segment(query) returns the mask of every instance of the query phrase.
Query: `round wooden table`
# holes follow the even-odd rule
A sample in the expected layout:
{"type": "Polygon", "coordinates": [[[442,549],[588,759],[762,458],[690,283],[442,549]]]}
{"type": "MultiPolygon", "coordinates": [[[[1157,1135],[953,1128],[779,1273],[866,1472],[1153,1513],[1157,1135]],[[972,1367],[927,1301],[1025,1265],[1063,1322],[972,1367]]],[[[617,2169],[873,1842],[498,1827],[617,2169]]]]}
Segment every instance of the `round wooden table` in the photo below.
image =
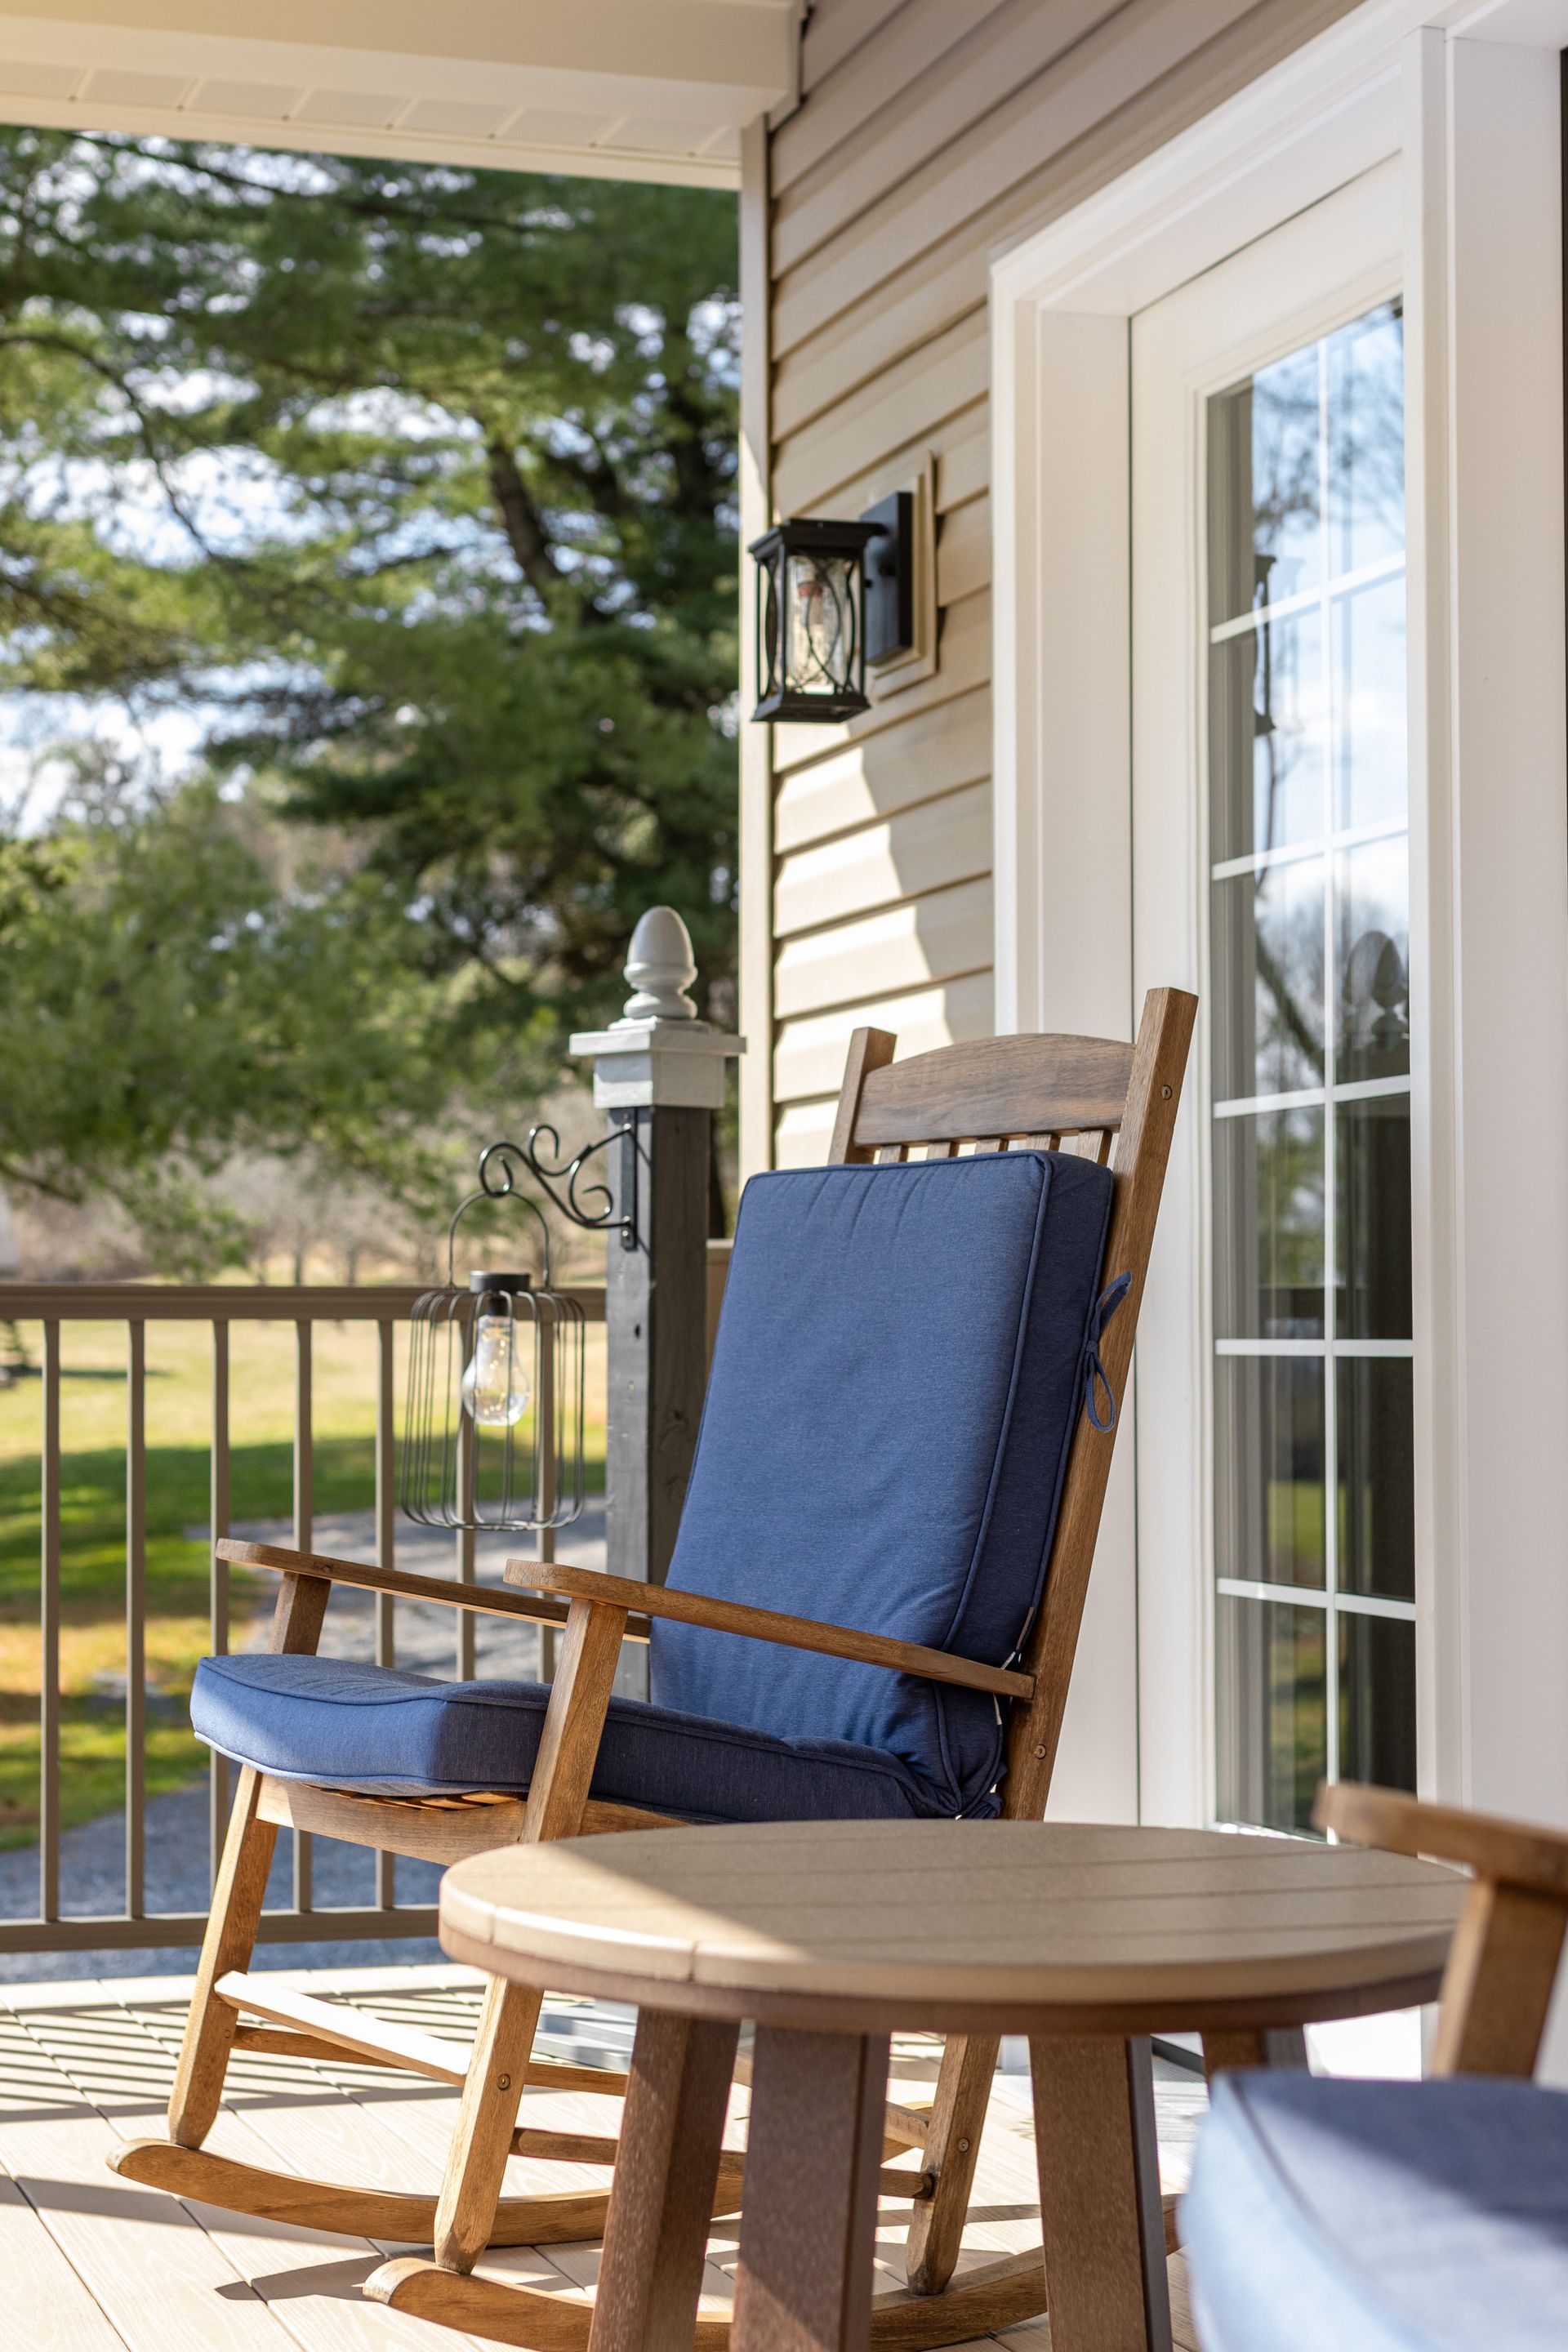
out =
{"type": "Polygon", "coordinates": [[[526,1984],[634,2001],[640,2011],[590,2350],[689,2344],[739,2023],[757,2026],[731,2352],[837,2352],[867,2343],[889,2030],[1028,2035],[1054,2352],[1166,2352],[1171,2336],[1148,2039],[1152,2032],[1199,2030],[1209,2065],[1301,2063],[1304,2023],[1391,2010],[1435,1997],[1466,1882],[1449,1869],[1372,1851],[1231,1833],[997,1822],[923,1822],[716,1827],[626,1833],[499,1850],[458,1864],[442,1882],[440,1938],[453,1958],[526,1984]]]}

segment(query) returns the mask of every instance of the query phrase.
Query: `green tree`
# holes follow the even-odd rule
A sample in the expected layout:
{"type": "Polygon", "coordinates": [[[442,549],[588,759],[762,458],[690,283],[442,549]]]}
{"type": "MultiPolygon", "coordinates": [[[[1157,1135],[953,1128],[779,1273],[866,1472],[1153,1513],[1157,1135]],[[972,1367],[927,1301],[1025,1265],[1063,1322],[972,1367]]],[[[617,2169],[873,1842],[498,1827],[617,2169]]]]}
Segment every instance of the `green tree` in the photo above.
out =
{"type": "Polygon", "coordinates": [[[271,1154],[361,1177],[423,1204],[445,1190],[446,1170],[427,1141],[429,1103],[442,1095],[440,1006],[407,942],[407,917],[377,877],[296,872],[286,886],[276,872],[275,840],[251,810],[225,803],[211,778],[196,778],[149,809],[88,808],[63,815],[44,836],[0,845],[0,1183],[68,1202],[109,1195],[132,1216],[156,1266],[189,1279],[244,1252],[245,1228],[209,1181],[235,1155],[271,1154]]]}
{"type": "Polygon", "coordinates": [[[715,193],[10,129],[0,137],[0,685],[32,695],[117,698],[140,715],[199,710],[208,766],[363,844],[363,888],[384,887],[416,922],[426,973],[447,982],[446,1018],[475,1047],[487,1033],[541,1039],[615,1008],[626,938],[645,906],[668,899],[688,916],[706,983],[723,993],[733,972],[736,269],[733,204],[715,193]]]}

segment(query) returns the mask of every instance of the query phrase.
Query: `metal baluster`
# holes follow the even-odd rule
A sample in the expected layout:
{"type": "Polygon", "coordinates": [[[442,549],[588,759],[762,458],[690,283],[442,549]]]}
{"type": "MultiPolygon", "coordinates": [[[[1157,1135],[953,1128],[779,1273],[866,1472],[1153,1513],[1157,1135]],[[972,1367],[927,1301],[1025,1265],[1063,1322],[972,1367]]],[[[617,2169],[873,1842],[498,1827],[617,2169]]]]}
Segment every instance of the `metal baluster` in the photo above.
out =
{"type": "MultiPolygon", "coordinates": [[[[395,1568],[395,1327],[389,1319],[378,1322],[377,1389],[375,1450],[375,1501],[377,1563],[386,1569],[395,1568]]],[[[379,1667],[391,1668],[395,1664],[395,1598],[390,1593],[375,1595],[375,1660],[379,1667]]],[[[387,1850],[375,1850],[376,1903],[387,1910],[395,1905],[395,1855],[387,1850]]]]}
{"type": "MultiPolygon", "coordinates": [[[[312,1324],[303,1317],[296,1321],[296,1404],[294,1446],[294,1549],[311,1549],[313,1530],[312,1324]]],[[[292,1830],[292,1897],[294,1909],[306,1913],[313,1909],[311,1882],[312,1842],[308,1832],[292,1830]]]]}
{"type": "Polygon", "coordinates": [[[145,1683],[145,1324],[134,1318],[128,1323],[128,1396],[126,1513],[125,1892],[125,1916],[134,1919],[144,1915],[145,1683]]]}
{"type": "MultiPolygon", "coordinates": [[[[216,1543],[230,1532],[229,1325],[215,1319],[212,1328],[211,1443],[209,1481],[209,1515],[211,1544],[209,1597],[209,1639],[213,1655],[226,1655],[229,1646],[229,1565],[216,1556],[216,1543]]],[[[227,1759],[215,1749],[209,1755],[209,1880],[215,1887],[226,1825],[229,1797],[227,1759]]]]}
{"type": "MultiPolygon", "coordinates": [[[[474,1431],[471,1417],[459,1410],[458,1416],[458,1492],[470,1516],[475,1486],[474,1431]]],[[[465,1609],[453,1612],[458,1621],[456,1631],[456,1665],[458,1679],[468,1682],[477,1677],[477,1614],[465,1609]]],[[[471,1527],[458,1530],[456,1541],[458,1580],[468,1583],[476,1581],[477,1544],[476,1532],[471,1527]]],[[[463,1371],[471,1353],[472,1328],[466,1323],[459,1326],[463,1371]]]]}
{"type": "Polygon", "coordinates": [[[40,1664],[40,1918],[52,1922],[59,1917],[60,1806],[60,1707],[59,1681],[61,1531],[60,1328],[58,1320],[43,1321],[43,1422],[42,1443],[40,1664]]]}
{"type": "MultiPolygon", "coordinates": [[[[478,1618],[474,1612],[464,1609],[455,1612],[458,1621],[456,1632],[456,1674],[460,1682],[477,1679],[477,1638],[478,1618]]],[[[474,1529],[465,1529],[458,1532],[457,1541],[458,1575],[460,1581],[470,1583],[476,1581],[476,1538],[474,1529]]]]}
{"type": "MultiPolygon", "coordinates": [[[[536,1403],[536,1429],[539,1474],[535,1492],[535,1508],[540,1518],[547,1522],[556,1507],[558,1492],[557,1476],[555,1371],[556,1327],[552,1316],[536,1306],[536,1314],[540,1315],[539,1392],[536,1403]]],[[[557,1639],[554,1628],[540,1627],[541,1680],[552,1682],[556,1666],[557,1639]]],[[[539,1529],[538,1556],[542,1563],[552,1563],[556,1555],[556,1529],[547,1523],[539,1529]]]]}

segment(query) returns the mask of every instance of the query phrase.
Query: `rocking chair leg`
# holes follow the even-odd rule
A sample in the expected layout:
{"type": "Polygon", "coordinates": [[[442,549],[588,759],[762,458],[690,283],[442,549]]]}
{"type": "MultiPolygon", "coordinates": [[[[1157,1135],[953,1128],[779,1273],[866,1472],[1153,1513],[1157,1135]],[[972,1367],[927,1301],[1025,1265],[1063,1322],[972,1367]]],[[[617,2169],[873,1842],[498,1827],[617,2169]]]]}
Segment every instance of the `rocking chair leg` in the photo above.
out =
{"type": "MultiPolygon", "coordinates": [[[[180,2147],[199,2147],[216,2116],[237,2020],[233,2008],[214,1999],[214,1987],[224,1974],[246,1969],[254,1947],[277,1835],[276,1827],[255,1818],[261,1775],[247,1766],[239,1774],[168,2112],[170,2137],[180,2147]]],[[[279,1587],[268,1646],[272,1654],[308,1654],[316,1651],[331,1588],[323,1579],[287,1575],[279,1587]]]]}
{"type": "MultiPolygon", "coordinates": [[[[435,2250],[437,2265],[459,2273],[470,2272],[491,2232],[543,1995],[498,1978],[490,1979],[468,2063],[458,2124],[437,2209],[435,2250]]],[[[626,1622],[626,1612],[573,1600],[536,1758],[522,1840],[525,1845],[574,1836],[581,1825],[626,1622]]]]}
{"type": "Polygon", "coordinates": [[[924,2156],[924,2168],[936,2175],[932,2196],[913,2207],[906,2254],[908,2284],[918,2294],[939,2295],[949,2284],[957,2263],[999,2049],[996,2038],[949,2036],[945,2045],[924,2156]]]}
{"type": "Polygon", "coordinates": [[[467,2073],[458,2117],[437,2209],[434,2256],[442,2269],[469,2273],[491,2235],[542,2000],[542,1993],[498,1979],[489,1979],[467,2073]]]}
{"type": "Polygon", "coordinates": [[[234,2007],[214,1997],[214,1985],[226,1973],[246,1969],[252,1953],[277,1837],[276,1826],[255,1818],[261,1775],[247,1766],[239,1775],[168,2110],[169,2137],[181,2147],[199,2148],[216,2116],[238,2017],[234,2007]]]}

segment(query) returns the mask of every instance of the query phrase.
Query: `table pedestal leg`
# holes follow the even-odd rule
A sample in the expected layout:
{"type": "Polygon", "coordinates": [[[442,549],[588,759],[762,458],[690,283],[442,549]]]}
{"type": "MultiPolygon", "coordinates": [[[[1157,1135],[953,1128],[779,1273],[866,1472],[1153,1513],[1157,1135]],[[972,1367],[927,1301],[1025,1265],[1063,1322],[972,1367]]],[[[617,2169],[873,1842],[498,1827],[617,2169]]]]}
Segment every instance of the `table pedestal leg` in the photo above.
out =
{"type": "Polygon", "coordinates": [[[731,2352],[864,2352],[869,2338],[875,2231],[889,2053],[889,2039],[759,2028],[755,2042],[749,2137],[731,2352]]]}
{"type": "Polygon", "coordinates": [[[1309,2065],[1303,2029],[1293,2027],[1256,2029],[1205,2032],[1202,2037],[1205,2077],[1210,2083],[1220,2071],[1268,2066],[1303,2070],[1309,2065]]]}
{"type": "Polygon", "coordinates": [[[738,2038],[738,2026],[673,2016],[643,2009],[637,2023],[589,2339],[589,2352],[690,2352],[738,2038]]]}
{"type": "Polygon", "coordinates": [[[1147,2040],[1031,2038],[1030,2047],[1044,2251],[1053,2352],[1172,2352],[1172,2332],[1155,2128],[1151,2049],[1147,2040]]]}

